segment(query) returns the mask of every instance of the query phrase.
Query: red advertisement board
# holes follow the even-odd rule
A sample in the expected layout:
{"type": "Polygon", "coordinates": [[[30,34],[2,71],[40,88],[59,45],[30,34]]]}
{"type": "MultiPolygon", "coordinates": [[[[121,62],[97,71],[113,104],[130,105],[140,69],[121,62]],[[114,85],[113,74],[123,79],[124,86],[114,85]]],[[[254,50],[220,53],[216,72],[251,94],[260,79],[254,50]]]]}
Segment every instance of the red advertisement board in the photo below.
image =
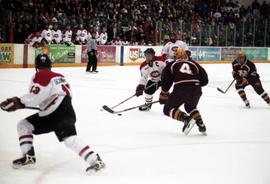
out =
{"type": "MultiPolygon", "coordinates": [[[[97,45],[97,55],[98,63],[115,63],[116,61],[116,47],[114,46],[99,45],[98,47],[97,45]]],[[[81,61],[83,63],[87,63],[88,61],[87,50],[87,46],[85,45],[82,46],[81,61]]]]}

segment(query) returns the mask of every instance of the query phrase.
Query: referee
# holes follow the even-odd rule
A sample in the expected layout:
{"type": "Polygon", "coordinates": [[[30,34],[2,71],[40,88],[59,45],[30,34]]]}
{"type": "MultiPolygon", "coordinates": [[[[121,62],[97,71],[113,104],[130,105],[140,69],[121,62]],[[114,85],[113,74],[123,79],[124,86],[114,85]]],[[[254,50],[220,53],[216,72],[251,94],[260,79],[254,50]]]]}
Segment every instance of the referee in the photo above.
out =
{"type": "Polygon", "coordinates": [[[94,35],[94,31],[91,35],[89,40],[88,41],[88,46],[87,50],[88,58],[88,62],[87,66],[86,71],[87,72],[97,73],[98,72],[97,69],[97,55],[96,57],[97,51],[97,42],[94,35]],[[92,71],[91,69],[92,67],[92,71]]]}

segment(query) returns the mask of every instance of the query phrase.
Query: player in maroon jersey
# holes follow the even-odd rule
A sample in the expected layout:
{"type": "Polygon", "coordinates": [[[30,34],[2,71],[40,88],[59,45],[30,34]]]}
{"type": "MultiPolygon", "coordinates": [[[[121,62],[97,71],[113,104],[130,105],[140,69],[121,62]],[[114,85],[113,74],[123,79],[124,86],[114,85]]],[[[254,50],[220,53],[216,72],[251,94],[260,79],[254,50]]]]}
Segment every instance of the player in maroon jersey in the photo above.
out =
{"type": "Polygon", "coordinates": [[[161,84],[160,103],[165,104],[163,111],[165,115],[170,117],[179,121],[183,121],[184,125],[182,131],[187,135],[195,123],[198,125],[200,133],[206,134],[206,128],[204,124],[200,113],[197,107],[199,101],[202,94],[201,87],[208,84],[208,76],[205,70],[197,63],[191,60],[189,60],[184,48],[178,48],[175,53],[176,61],[168,63],[164,69],[161,78],[161,84]],[[180,105],[184,105],[186,113],[179,109],[180,105]],[[174,82],[174,87],[172,92],[170,95],[169,90],[174,82]]]}
{"type": "Polygon", "coordinates": [[[246,96],[244,89],[246,86],[251,85],[254,89],[257,94],[261,96],[264,101],[270,106],[270,99],[268,95],[263,88],[261,83],[259,73],[258,75],[256,67],[254,63],[247,59],[245,52],[241,51],[238,52],[237,58],[233,61],[232,66],[233,70],[232,74],[234,78],[236,81],[235,87],[242,100],[244,101],[246,107],[250,109],[250,103],[246,96]]]}

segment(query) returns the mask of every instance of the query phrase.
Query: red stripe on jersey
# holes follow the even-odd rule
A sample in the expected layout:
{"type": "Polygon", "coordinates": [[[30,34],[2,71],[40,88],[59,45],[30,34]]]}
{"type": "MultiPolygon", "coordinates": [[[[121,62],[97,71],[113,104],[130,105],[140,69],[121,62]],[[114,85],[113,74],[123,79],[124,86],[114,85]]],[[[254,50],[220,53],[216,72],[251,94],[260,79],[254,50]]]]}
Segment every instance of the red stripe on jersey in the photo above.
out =
{"type": "Polygon", "coordinates": [[[63,75],[56,73],[53,72],[49,70],[40,70],[40,71],[36,73],[34,78],[33,81],[33,82],[38,84],[42,86],[47,86],[51,80],[52,78],[57,77],[63,77],[63,75]]]}
{"type": "Polygon", "coordinates": [[[166,55],[161,55],[163,56],[155,56],[153,60],[156,61],[165,61],[167,59],[166,55]]]}
{"type": "Polygon", "coordinates": [[[83,156],[82,155],[87,149],[89,149],[89,146],[84,147],[79,153],[79,156],[83,156]]]}
{"type": "Polygon", "coordinates": [[[145,60],[142,64],[141,62],[140,69],[141,70],[144,66],[148,65],[147,64],[145,60]]]}
{"type": "Polygon", "coordinates": [[[33,140],[33,135],[24,135],[20,137],[19,136],[19,140],[26,138],[32,138],[33,140]]]}
{"type": "Polygon", "coordinates": [[[55,102],[58,98],[58,96],[52,100],[44,109],[44,111],[48,109],[48,108],[54,104],[55,104],[55,102]]]}

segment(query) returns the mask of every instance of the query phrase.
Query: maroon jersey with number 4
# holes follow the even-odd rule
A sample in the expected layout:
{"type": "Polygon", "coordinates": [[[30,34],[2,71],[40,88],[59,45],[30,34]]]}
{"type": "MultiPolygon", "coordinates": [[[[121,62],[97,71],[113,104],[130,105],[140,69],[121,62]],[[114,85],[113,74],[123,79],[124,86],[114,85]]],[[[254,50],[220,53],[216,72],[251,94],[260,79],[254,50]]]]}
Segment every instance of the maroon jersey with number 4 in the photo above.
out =
{"type": "Polygon", "coordinates": [[[174,89],[185,86],[204,86],[208,84],[208,76],[206,72],[199,64],[194,61],[190,60],[177,60],[174,62],[168,63],[166,67],[164,68],[163,73],[161,78],[162,88],[163,91],[169,91],[169,90],[173,83],[174,83],[174,89]]]}

